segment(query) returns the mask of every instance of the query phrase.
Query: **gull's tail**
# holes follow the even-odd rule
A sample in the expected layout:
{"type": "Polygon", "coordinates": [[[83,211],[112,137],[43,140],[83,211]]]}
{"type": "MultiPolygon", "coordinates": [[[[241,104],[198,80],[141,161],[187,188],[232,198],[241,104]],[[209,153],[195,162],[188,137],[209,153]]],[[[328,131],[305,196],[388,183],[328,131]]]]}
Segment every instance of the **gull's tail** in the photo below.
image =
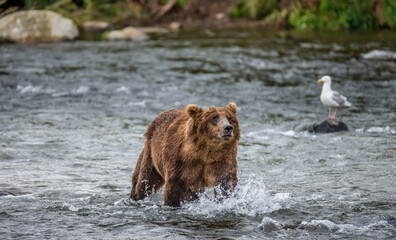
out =
{"type": "Polygon", "coordinates": [[[345,103],[342,105],[345,107],[350,107],[353,105],[351,103],[346,100],[345,99],[345,103]]]}

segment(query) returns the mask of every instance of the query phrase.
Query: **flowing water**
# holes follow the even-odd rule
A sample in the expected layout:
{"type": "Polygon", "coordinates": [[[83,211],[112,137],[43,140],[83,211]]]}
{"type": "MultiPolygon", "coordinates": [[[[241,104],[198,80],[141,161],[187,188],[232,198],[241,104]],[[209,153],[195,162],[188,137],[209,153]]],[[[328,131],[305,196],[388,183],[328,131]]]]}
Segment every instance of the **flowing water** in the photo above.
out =
{"type": "Polygon", "coordinates": [[[272,239],[276,238],[297,239],[391,239],[396,236],[396,33],[316,34],[296,33],[298,40],[279,40],[272,33],[199,31],[175,33],[159,36],[145,42],[93,42],[81,41],[50,44],[24,45],[0,45],[0,239],[272,239]],[[163,190],[139,202],[130,201],[131,178],[138,156],[144,145],[143,135],[149,122],[162,111],[194,103],[203,107],[227,105],[231,101],[236,102],[239,109],[238,115],[242,131],[237,160],[239,183],[235,195],[221,203],[214,201],[213,188],[204,192],[198,201],[185,203],[179,209],[163,206],[163,190]],[[350,131],[330,134],[310,134],[307,129],[327,118],[327,110],[320,102],[321,84],[315,80],[324,75],[333,77],[332,88],[347,96],[353,107],[339,110],[337,116],[349,126],[350,131]]]}

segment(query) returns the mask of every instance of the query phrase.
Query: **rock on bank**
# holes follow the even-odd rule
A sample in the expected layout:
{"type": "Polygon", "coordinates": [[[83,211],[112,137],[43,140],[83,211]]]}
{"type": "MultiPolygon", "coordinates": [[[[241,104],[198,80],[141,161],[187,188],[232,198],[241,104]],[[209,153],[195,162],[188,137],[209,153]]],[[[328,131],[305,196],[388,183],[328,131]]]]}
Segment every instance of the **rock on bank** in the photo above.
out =
{"type": "Polygon", "coordinates": [[[0,19],[0,42],[32,43],[45,42],[55,42],[63,40],[72,40],[78,36],[78,29],[71,19],[66,18],[57,13],[46,10],[31,10],[27,11],[21,11],[10,14],[0,19]]]}

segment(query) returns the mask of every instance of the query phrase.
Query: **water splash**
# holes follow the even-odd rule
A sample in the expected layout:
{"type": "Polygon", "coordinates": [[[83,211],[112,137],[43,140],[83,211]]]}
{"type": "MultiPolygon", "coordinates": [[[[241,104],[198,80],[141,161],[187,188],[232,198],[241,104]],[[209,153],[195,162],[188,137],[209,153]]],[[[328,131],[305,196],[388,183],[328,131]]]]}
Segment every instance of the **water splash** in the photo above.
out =
{"type": "Polygon", "coordinates": [[[220,202],[216,200],[216,198],[210,188],[201,195],[198,201],[183,205],[183,208],[193,215],[209,217],[213,217],[219,215],[223,215],[250,216],[252,217],[274,211],[285,207],[289,194],[277,194],[273,196],[268,193],[265,186],[264,180],[253,175],[252,175],[245,181],[239,183],[231,197],[227,198],[220,202]]]}
{"type": "Polygon", "coordinates": [[[262,222],[258,225],[259,229],[263,230],[265,232],[271,232],[280,230],[283,227],[282,224],[273,219],[268,217],[264,217],[262,220],[262,222]]]}
{"type": "Polygon", "coordinates": [[[365,59],[386,59],[384,60],[391,59],[396,59],[396,52],[380,50],[374,50],[369,52],[361,55],[365,59]]]}
{"type": "Polygon", "coordinates": [[[372,133],[387,133],[396,134],[396,130],[393,129],[388,126],[384,127],[371,127],[367,129],[367,132],[372,133]]]}

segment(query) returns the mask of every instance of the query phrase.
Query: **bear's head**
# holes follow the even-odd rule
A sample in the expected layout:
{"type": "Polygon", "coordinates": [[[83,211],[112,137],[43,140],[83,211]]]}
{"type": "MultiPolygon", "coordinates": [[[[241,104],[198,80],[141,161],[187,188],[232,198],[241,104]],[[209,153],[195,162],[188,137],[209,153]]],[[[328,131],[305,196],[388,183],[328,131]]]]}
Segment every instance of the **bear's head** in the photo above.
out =
{"type": "Polygon", "coordinates": [[[192,124],[191,128],[189,130],[190,134],[196,134],[199,138],[203,138],[207,141],[214,142],[223,142],[225,141],[230,142],[239,141],[240,133],[238,120],[236,115],[237,107],[235,103],[230,103],[225,107],[210,107],[206,109],[203,109],[197,105],[191,104],[187,106],[186,110],[192,124]]]}

